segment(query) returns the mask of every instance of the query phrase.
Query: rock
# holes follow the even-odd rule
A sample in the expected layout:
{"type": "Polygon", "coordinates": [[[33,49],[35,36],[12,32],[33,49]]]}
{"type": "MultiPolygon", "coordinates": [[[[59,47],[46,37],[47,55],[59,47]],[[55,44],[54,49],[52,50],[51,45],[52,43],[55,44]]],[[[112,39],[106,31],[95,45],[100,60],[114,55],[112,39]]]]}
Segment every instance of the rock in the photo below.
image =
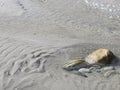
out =
{"type": "Polygon", "coordinates": [[[72,71],[70,70],[76,70],[82,67],[87,67],[87,63],[83,60],[73,60],[69,62],[63,66],[63,69],[68,70],[72,71]]]}
{"type": "Polygon", "coordinates": [[[82,68],[78,70],[79,72],[84,73],[90,73],[92,71],[90,69],[86,68],[82,68]]]}
{"type": "Polygon", "coordinates": [[[100,73],[101,71],[101,69],[99,68],[93,67],[91,67],[89,68],[91,72],[95,72],[100,73]]]}
{"type": "Polygon", "coordinates": [[[115,74],[116,74],[116,72],[112,70],[113,71],[108,71],[104,73],[104,77],[108,77],[107,78],[115,74]]]}
{"type": "Polygon", "coordinates": [[[100,69],[104,66],[100,64],[101,65],[97,64],[94,64],[91,66],[97,69],[100,69]]]}
{"type": "Polygon", "coordinates": [[[114,70],[116,69],[112,66],[110,66],[102,68],[102,70],[106,71],[110,70],[114,70]]]}
{"type": "Polygon", "coordinates": [[[85,61],[90,64],[110,64],[113,60],[115,57],[114,55],[110,50],[106,49],[99,49],[90,54],[85,58],[85,61]]]}
{"type": "Polygon", "coordinates": [[[90,67],[89,70],[94,71],[96,70],[96,67],[90,67]]]}

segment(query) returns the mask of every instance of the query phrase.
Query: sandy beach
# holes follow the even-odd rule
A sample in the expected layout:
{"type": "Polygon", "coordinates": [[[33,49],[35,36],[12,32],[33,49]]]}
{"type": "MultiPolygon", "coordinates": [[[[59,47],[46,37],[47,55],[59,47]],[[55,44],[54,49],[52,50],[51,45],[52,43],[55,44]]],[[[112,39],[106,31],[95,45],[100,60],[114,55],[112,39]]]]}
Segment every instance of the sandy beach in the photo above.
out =
{"type": "Polygon", "coordinates": [[[90,0],[92,1],[84,0],[40,0],[0,0],[0,72],[0,90],[120,90],[120,63],[119,59],[120,55],[120,15],[119,10],[120,12],[120,0],[113,1],[115,0],[90,0]],[[106,48],[111,50],[118,58],[118,63],[114,64],[115,70],[107,78],[106,75],[110,72],[100,73],[95,72],[93,73],[87,74],[87,77],[83,77],[83,76],[68,72],[62,69],[62,66],[67,62],[73,59],[78,58],[84,58],[90,53],[99,48],[106,48]]]}

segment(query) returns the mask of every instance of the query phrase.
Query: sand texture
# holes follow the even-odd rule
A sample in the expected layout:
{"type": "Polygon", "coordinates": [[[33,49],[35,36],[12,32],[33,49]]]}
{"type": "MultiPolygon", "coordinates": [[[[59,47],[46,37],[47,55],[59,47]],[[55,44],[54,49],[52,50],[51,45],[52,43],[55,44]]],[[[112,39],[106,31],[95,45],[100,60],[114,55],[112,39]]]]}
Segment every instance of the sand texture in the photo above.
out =
{"type": "MultiPolygon", "coordinates": [[[[89,3],[88,0],[0,0],[0,90],[120,90],[120,59],[119,61],[120,53],[120,15],[119,10],[120,12],[119,4],[120,4],[119,0],[113,1],[115,0],[102,0],[102,2],[96,0],[92,0],[89,3]],[[78,58],[85,58],[89,54],[95,50],[100,48],[106,48],[111,50],[117,57],[117,63],[112,64],[108,67],[102,68],[102,72],[96,71],[92,73],[87,73],[84,75],[79,75],[74,72],[70,73],[62,69],[62,66],[67,62],[73,59],[78,58]],[[111,8],[106,6],[111,5],[111,8]],[[99,4],[96,9],[96,5],[99,4]]],[[[78,71],[82,71],[82,69],[78,71]]]]}

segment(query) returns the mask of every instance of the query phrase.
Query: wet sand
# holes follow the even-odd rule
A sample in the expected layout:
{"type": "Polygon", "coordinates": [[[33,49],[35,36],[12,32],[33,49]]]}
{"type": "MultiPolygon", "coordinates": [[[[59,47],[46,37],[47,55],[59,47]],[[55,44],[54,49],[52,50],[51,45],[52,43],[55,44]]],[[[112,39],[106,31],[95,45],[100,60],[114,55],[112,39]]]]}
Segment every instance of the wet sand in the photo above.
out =
{"type": "Polygon", "coordinates": [[[79,58],[84,57],[93,51],[100,48],[107,48],[113,51],[116,56],[120,57],[120,45],[119,47],[120,41],[120,23],[119,14],[115,15],[111,13],[88,5],[80,0],[75,1],[71,0],[68,1],[64,0],[33,0],[35,1],[29,0],[1,0],[0,17],[0,68],[1,72],[0,73],[0,90],[114,90],[112,89],[119,90],[120,88],[120,61],[115,66],[116,70],[109,77],[105,77],[104,74],[96,73],[87,74],[87,78],[64,71],[62,67],[66,62],[70,60],[78,57],[79,58]]]}

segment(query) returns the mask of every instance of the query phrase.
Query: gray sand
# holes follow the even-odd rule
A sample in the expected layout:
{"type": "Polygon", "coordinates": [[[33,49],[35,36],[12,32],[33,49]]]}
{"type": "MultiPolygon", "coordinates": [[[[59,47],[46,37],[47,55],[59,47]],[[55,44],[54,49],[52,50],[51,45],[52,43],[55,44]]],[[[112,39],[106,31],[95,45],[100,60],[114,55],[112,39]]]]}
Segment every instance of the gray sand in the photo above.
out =
{"type": "MultiPolygon", "coordinates": [[[[115,9],[119,10],[119,1],[116,0],[117,4],[112,0],[102,0],[104,5],[111,5],[111,3],[116,6],[116,8],[111,7],[114,12],[110,12],[109,9],[101,9],[101,7],[95,7],[91,2],[87,4],[82,0],[67,0],[69,1],[63,0],[0,0],[0,72],[0,90],[120,90],[120,61],[114,65],[115,69],[114,71],[105,72],[101,74],[96,72],[88,74],[87,73],[87,77],[82,77],[84,76],[73,74],[75,73],[70,73],[62,69],[62,66],[68,61],[75,58],[79,58],[84,57],[93,51],[100,48],[107,48],[111,50],[119,59],[120,55],[120,45],[119,47],[120,41],[120,17],[119,19],[120,14],[115,12],[115,9]]],[[[92,0],[95,4],[97,0],[92,0]]],[[[97,2],[100,6],[102,2],[97,2]]]]}

